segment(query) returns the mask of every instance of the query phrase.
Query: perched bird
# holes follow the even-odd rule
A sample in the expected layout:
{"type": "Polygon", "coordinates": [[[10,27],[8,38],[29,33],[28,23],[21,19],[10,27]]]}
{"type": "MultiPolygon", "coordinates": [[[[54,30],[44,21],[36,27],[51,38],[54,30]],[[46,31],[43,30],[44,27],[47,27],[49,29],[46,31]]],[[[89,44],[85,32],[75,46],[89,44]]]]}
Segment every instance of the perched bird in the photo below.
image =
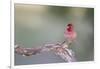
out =
{"type": "Polygon", "coordinates": [[[64,35],[66,39],[68,42],[68,44],[70,44],[76,39],[77,35],[74,29],[74,27],[72,23],[67,24],[67,27],[65,29],[64,35]]]}

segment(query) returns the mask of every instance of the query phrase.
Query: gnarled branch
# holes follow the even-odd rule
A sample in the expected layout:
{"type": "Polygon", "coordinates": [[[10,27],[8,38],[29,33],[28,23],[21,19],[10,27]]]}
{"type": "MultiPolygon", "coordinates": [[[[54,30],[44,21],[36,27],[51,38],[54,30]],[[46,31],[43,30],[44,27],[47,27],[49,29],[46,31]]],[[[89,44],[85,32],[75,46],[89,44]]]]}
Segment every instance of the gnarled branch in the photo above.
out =
{"type": "Polygon", "coordinates": [[[55,44],[45,44],[44,46],[36,48],[25,48],[18,45],[15,45],[15,53],[19,54],[20,55],[26,56],[30,56],[42,53],[43,52],[47,52],[52,51],[57,55],[61,57],[63,59],[68,62],[74,62],[75,61],[74,52],[70,49],[69,49],[67,44],[65,42],[64,40],[64,42],[55,44]]]}

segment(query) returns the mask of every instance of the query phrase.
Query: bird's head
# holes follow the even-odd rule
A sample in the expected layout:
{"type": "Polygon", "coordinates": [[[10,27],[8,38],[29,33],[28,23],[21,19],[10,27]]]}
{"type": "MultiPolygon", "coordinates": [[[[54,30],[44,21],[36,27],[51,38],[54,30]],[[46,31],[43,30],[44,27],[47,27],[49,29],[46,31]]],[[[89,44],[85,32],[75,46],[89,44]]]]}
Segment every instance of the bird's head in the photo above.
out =
{"type": "Polygon", "coordinates": [[[71,23],[70,22],[67,26],[66,30],[70,32],[73,31],[73,24],[71,23]]]}

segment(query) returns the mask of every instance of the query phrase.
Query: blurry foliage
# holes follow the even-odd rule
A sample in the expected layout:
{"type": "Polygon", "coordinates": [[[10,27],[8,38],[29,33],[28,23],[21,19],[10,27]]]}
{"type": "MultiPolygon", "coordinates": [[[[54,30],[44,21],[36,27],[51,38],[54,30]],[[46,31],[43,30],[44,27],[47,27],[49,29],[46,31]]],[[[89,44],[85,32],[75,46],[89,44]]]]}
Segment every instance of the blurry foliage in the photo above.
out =
{"type": "Polygon", "coordinates": [[[48,11],[49,12],[53,15],[61,16],[65,16],[66,14],[67,12],[68,14],[69,8],[58,6],[49,6],[47,7],[48,11]]]}

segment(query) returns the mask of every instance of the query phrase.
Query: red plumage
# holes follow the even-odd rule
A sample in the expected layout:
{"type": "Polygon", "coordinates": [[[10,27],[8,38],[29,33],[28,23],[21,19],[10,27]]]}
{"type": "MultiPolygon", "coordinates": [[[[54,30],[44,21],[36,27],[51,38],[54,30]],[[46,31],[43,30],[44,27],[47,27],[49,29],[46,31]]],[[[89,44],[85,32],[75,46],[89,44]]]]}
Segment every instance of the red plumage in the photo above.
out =
{"type": "Polygon", "coordinates": [[[64,35],[68,42],[70,42],[70,43],[76,39],[76,35],[77,36],[75,31],[74,28],[73,24],[69,23],[66,28],[64,34],[64,35]]]}

